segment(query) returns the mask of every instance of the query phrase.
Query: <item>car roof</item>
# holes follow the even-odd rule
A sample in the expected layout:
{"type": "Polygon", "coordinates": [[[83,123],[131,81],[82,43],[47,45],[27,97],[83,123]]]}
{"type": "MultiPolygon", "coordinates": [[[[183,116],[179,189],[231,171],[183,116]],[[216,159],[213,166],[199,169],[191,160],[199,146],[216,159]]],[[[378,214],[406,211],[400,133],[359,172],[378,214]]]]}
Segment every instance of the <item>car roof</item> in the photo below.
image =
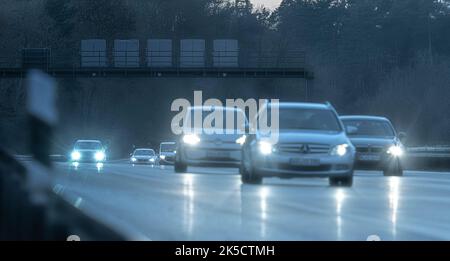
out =
{"type": "Polygon", "coordinates": [[[174,142],[162,142],[159,144],[177,144],[174,142]]]}
{"type": "Polygon", "coordinates": [[[90,142],[101,143],[99,140],[78,140],[75,142],[90,142]]]}
{"type": "MultiPolygon", "coordinates": [[[[315,109],[331,109],[331,107],[329,104],[319,103],[315,103],[297,102],[279,102],[279,108],[296,108],[315,109]]],[[[269,103],[269,105],[270,107],[271,103],[269,103]]]]}
{"type": "Polygon", "coordinates": [[[341,118],[339,119],[344,120],[375,120],[384,121],[388,121],[390,120],[385,117],[380,116],[362,115],[344,115],[339,117],[341,118]]]}

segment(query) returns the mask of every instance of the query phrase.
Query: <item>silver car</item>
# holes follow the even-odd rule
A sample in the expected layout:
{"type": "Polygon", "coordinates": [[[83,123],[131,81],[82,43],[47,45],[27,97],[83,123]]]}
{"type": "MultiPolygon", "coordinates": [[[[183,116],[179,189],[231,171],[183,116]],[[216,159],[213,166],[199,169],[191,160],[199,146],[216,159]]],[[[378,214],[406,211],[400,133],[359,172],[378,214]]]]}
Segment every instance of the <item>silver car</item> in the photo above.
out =
{"type": "Polygon", "coordinates": [[[139,149],[135,149],[133,153],[131,154],[130,161],[133,164],[152,164],[152,165],[157,163],[157,157],[154,150],[153,149],[145,148],[137,148],[139,149]]]}
{"type": "MultiPolygon", "coordinates": [[[[175,172],[185,172],[188,166],[206,166],[239,167],[241,160],[241,145],[244,137],[243,133],[238,132],[238,127],[228,130],[224,122],[222,133],[208,133],[208,129],[202,128],[199,132],[186,133],[180,137],[177,147],[174,166],[175,172]]],[[[225,122],[226,112],[234,114],[236,119],[241,116],[245,126],[247,123],[247,119],[243,111],[237,108],[220,107],[216,107],[215,110],[220,110],[223,114],[223,118],[225,122]]],[[[208,115],[205,112],[205,107],[189,107],[186,120],[191,121],[196,110],[201,110],[201,114],[203,119],[208,115]]]]}
{"type": "Polygon", "coordinates": [[[159,164],[162,165],[169,164],[173,164],[175,159],[176,149],[176,143],[174,142],[162,142],[160,143],[159,158],[159,164]]]}
{"type": "MultiPolygon", "coordinates": [[[[353,169],[355,154],[355,149],[346,135],[342,123],[333,107],[329,104],[301,103],[279,103],[279,128],[278,141],[274,144],[266,140],[265,136],[258,131],[254,134],[250,134],[243,145],[242,165],[240,170],[242,183],[261,183],[264,177],[294,178],[299,177],[314,177],[329,178],[330,185],[352,186],[353,180],[353,169]]],[[[266,110],[271,110],[272,103],[266,104],[266,110]]]]}
{"type": "Polygon", "coordinates": [[[106,156],[105,149],[102,144],[99,140],[77,140],[71,153],[70,154],[70,158],[72,162],[92,162],[101,163],[106,161],[106,156]]]}
{"type": "Polygon", "coordinates": [[[404,153],[404,147],[400,139],[406,137],[404,133],[397,133],[391,122],[386,117],[368,116],[341,116],[340,118],[346,128],[347,134],[353,144],[356,148],[356,160],[355,167],[359,169],[382,170],[385,176],[403,176],[402,158],[404,153]]]}

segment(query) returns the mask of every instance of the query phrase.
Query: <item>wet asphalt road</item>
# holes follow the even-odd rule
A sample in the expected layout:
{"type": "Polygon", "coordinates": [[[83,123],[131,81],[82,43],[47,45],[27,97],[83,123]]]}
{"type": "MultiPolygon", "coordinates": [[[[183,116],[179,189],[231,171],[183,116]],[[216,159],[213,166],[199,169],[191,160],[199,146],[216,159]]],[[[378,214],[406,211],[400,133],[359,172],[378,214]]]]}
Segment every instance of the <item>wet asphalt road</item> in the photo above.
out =
{"type": "Polygon", "coordinates": [[[330,188],[326,179],[298,179],[282,180],[275,178],[265,179],[262,185],[242,185],[237,169],[225,168],[189,168],[187,173],[175,174],[172,166],[159,166],[133,165],[126,163],[107,163],[100,168],[94,164],[81,164],[77,169],[67,163],[57,163],[55,169],[54,190],[87,214],[99,219],[119,231],[126,232],[133,239],[162,240],[366,240],[369,235],[377,235],[383,240],[450,240],[450,173],[406,171],[404,177],[383,177],[381,172],[371,171],[356,171],[353,188],[330,188]]]}

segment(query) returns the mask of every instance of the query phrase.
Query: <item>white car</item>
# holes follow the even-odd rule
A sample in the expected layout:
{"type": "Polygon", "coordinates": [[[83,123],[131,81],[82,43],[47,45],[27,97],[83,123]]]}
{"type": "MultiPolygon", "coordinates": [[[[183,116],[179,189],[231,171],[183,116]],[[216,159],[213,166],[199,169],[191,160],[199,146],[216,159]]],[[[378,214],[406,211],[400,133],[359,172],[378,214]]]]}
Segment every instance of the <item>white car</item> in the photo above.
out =
{"type": "MultiPolygon", "coordinates": [[[[237,126],[229,128],[224,123],[222,128],[213,128],[207,129],[205,128],[182,135],[178,143],[174,166],[175,172],[185,172],[188,166],[199,166],[234,167],[239,167],[241,160],[241,145],[245,135],[239,132],[237,126]],[[217,131],[221,129],[222,133],[211,133],[212,130],[217,131]]],[[[235,119],[243,119],[243,124],[247,126],[248,122],[244,112],[240,109],[236,108],[218,107],[213,108],[223,114],[223,118],[225,122],[227,112],[235,115],[235,119]]],[[[192,115],[195,115],[195,111],[200,110],[203,120],[207,115],[206,111],[210,111],[208,108],[201,107],[189,107],[187,114],[187,121],[191,121],[192,115]]]]}
{"type": "Polygon", "coordinates": [[[133,153],[131,154],[130,161],[133,164],[156,164],[157,162],[157,157],[154,150],[153,149],[145,148],[138,148],[140,149],[135,149],[133,153]]]}
{"type": "Polygon", "coordinates": [[[159,163],[163,165],[164,164],[173,164],[175,159],[176,149],[176,143],[174,142],[161,142],[160,146],[159,155],[159,163]]]}
{"type": "Polygon", "coordinates": [[[93,162],[100,163],[106,161],[106,155],[105,150],[102,144],[99,140],[77,140],[71,153],[70,158],[72,162],[93,162]]]}

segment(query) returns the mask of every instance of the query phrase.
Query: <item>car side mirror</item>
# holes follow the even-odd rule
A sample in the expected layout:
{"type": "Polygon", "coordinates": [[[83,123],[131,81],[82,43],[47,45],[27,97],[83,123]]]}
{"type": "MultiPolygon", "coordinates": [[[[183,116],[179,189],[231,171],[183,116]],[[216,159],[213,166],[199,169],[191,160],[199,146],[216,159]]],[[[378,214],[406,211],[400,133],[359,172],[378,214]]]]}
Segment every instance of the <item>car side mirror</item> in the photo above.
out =
{"type": "Polygon", "coordinates": [[[354,126],[347,126],[346,129],[346,133],[350,135],[352,134],[356,134],[358,130],[358,128],[354,126]]]}
{"type": "Polygon", "coordinates": [[[404,141],[406,140],[407,136],[408,135],[404,132],[399,132],[398,135],[397,134],[399,140],[403,142],[404,141]]]}

